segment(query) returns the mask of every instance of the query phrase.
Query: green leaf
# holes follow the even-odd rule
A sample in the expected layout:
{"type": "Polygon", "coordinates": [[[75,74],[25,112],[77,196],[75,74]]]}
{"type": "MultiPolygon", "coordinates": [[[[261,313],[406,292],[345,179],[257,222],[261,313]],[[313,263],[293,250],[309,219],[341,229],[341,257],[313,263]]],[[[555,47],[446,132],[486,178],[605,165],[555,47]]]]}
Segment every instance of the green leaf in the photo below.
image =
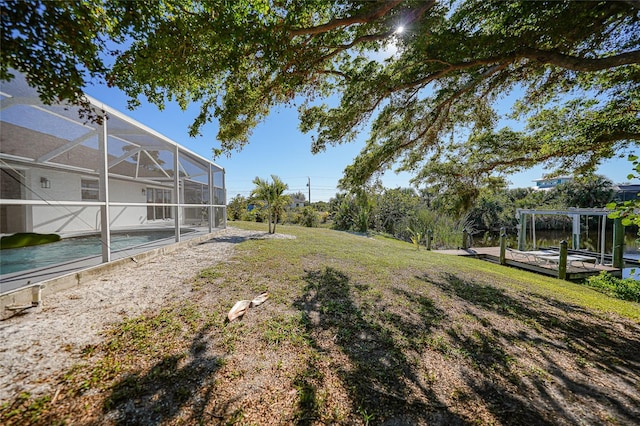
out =
{"type": "Polygon", "coordinates": [[[607,203],[605,207],[607,208],[605,209],[610,209],[608,210],[615,209],[617,207],[617,203],[615,202],[609,202],[611,203],[607,203]]]}

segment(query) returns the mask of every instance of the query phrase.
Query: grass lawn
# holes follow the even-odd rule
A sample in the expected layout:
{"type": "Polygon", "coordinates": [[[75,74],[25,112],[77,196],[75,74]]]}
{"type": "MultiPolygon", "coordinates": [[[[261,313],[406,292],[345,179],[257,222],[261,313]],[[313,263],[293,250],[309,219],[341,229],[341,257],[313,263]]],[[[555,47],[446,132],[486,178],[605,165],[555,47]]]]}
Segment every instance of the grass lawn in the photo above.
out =
{"type": "MultiPolygon", "coordinates": [[[[278,226],[277,232],[295,235],[295,239],[246,240],[237,244],[235,257],[184,281],[192,289],[191,298],[144,317],[130,318],[111,329],[102,345],[86,348],[86,361],[64,375],[65,404],[50,405],[47,398],[19,401],[0,409],[0,423],[75,424],[359,424],[412,425],[496,424],[513,425],[636,424],[640,416],[640,304],[611,299],[586,287],[476,260],[417,250],[410,244],[386,238],[355,235],[326,229],[278,226]],[[226,314],[237,300],[250,299],[268,290],[269,301],[248,311],[243,320],[225,324],[226,314]]],[[[229,222],[229,226],[267,231],[267,224],[229,222]]]]}

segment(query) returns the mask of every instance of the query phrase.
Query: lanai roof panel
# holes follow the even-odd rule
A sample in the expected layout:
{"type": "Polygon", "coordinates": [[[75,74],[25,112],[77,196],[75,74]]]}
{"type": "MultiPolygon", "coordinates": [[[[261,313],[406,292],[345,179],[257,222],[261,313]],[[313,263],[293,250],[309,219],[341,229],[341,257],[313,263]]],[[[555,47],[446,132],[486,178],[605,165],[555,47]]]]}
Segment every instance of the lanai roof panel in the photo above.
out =
{"type": "MultiPolygon", "coordinates": [[[[45,105],[39,100],[36,90],[28,86],[23,75],[16,72],[16,78],[8,82],[2,82],[0,88],[0,119],[2,123],[2,145],[0,153],[31,160],[36,163],[66,166],[95,171],[99,166],[97,157],[99,125],[79,115],[79,107],[60,105],[45,105]],[[35,140],[39,143],[24,143],[35,140]]],[[[181,161],[181,174],[189,177],[206,175],[210,164],[215,171],[223,171],[221,167],[207,159],[186,149],[163,135],[90,97],[87,97],[97,114],[105,113],[107,118],[108,152],[109,161],[115,164],[109,169],[112,173],[164,180],[170,179],[173,174],[173,155],[178,148],[181,161]],[[125,146],[131,146],[132,151],[139,150],[141,163],[135,173],[137,156],[133,151],[131,156],[126,156],[125,146]],[[147,164],[155,162],[149,158],[155,159],[158,164],[147,164]]]]}
{"type": "Polygon", "coordinates": [[[19,104],[14,104],[2,111],[2,121],[42,133],[48,134],[67,141],[71,141],[96,131],[92,127],[73,121],[67,119],[63,116],[56,113],[51,113],[51,108],[47,108],[42,106],[19,104]]]}

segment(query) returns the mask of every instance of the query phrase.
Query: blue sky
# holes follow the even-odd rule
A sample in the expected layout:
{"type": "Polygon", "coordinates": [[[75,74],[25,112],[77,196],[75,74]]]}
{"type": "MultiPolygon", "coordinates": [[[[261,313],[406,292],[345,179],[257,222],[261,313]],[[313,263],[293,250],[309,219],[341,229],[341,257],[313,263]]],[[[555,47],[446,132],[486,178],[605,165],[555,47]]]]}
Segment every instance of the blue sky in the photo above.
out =
{"type": "MultiPolygon", "coordinates": [[[[227,192],[229,200],[237,194],[248,196],[253,187],[252,181],[256,176],[267,178],[273,174],[279,176],[289,187],[289,192],[300,191],[308,195],[307,181],[311,181],[311,201],[327,201],[337,193],[337,183],[346,167],[360,151],[368,134],[363,133],[356,142],[329,148],[324,152],[314,155],[310,153],[311,135],[299,132],[297,110],[292,107],[279,107],[272,112],[267,119],[256,128],[250,138],[250,142],[241,152],[233,152],[230,157],[221,157],[214,161],[226,169],[227,192]]],[[[196,105],[183,112],[176,104],[168,105],[162,112],[155,106],[145,102],[133,111],[127,109],[125,95],[118,89],[95,85],[87,87],[86,92],[100,101],[124,113],[145,125],[161,133],[205,158],[212,159],[212,149],[219,146],[216,140],[217,126],[214,122],[202,128],[203,137],[191,138],[188,134],[188,128],[198,111],[196,105]]],[[[630,163],[622,158],[604,163],[598,171],[616,183],[626,182],[630,169],[630,163]]],[[[544,171],[540,166],[528,171],[509,176],[510,187],[528,187],[533,185],[532,179],[541,177],[544,171]]],[[[409,186],[410,175],[406,173],[397,174],[389,170],[382,178],[383,186],[391,188],[409,186]]]]}

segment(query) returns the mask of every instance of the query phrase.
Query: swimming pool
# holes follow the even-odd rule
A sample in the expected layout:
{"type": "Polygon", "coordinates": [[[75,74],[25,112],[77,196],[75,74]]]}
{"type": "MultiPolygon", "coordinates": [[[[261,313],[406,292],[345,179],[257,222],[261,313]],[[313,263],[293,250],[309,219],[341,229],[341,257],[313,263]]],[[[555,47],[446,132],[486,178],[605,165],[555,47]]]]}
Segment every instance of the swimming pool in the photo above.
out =
{"type": "MultiPolygon", "coordinates": [[[[11,249],[0,250],[0,275],[12,273],[49,266],[86,257],[101,255],[102,251],[100,235],[92,235],[79,237],[66,238],[54,243],[11,249]]],[[[134,231],[111,234],[111,248],[112,252],[124,250],[159,240],[174,238],[174,230],[150,230],[148,231],[134,231]]],[[[180,231],[182,235],[194,231],[190,229],[185,229],[180,231]]]]}

